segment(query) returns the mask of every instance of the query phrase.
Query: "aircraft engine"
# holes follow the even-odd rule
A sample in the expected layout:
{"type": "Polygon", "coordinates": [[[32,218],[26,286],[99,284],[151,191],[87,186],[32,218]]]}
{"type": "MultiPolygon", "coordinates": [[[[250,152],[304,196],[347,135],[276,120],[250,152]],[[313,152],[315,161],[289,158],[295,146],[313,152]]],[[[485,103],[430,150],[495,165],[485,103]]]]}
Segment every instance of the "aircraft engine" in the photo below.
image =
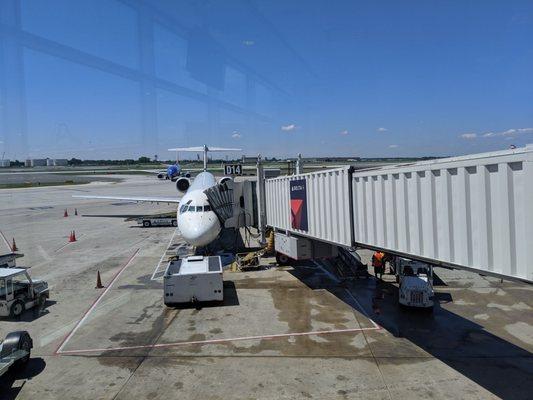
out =
{"type": "Polygon", "coordinates": [[[233,181],[233,178],[226,176],[223,177],[219,179],[219,184],[222,184],[229,181],[233,181]]]}
{"type": "Polygon", "coordinates": [[[189,179],[185,177],[180,177],[182,178],[177,179],[176,183],[176,187],[179,192],[186,192],[190,186],[190,181],[189,179]]]}
{"type": "Polygon", "coordinates": [[[157,178],[162,180],[163,178],[164,180],[166,175],[163,173],[159,173],[157,176],[157,178]]]}

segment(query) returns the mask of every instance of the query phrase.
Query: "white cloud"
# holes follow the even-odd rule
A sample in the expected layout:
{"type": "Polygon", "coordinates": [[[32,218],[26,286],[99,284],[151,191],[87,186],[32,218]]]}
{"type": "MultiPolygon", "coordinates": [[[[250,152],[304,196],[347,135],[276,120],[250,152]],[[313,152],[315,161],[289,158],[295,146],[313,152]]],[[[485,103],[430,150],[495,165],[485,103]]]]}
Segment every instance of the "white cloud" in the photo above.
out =
{"type": "Polygon", "coordinates": [[[234,139],[238,139],[242,138],[242,136],[239,132],[235,131],[234,131],[231,136],[234,139]]]}
{"type": "Polygon", "coordinates": [[[286,131],[289,132],[297,130],[299,127],[297,125],[293,124],[290,124],[286,125],[282,125],[281,128],[282,131],[286,131]]]}
{"type": "Polygon", "coordinates": [[[376,130],[381,133],[388,131],[387,130],[387,128],[381,127],[380,127],[376,130]]]}
{"type": "Polygon", "coordinates": [[[504,131],[498,132],[488,132],[483,134],[482,136],[486,138],[495,137],[514,137],[519,134],[524,134],[533,133],[533,128],[519,128],[515,129],[509,129],[504,131]]]}
{"type": "Polygon", "coordinates": [[[400,146],[396,144],[392,144],[387,147],[393,149],[393,148],[397,148],[400,146]]]}
{"type": "Polygon", "coordinates": [[[246,46],[252,46],[256,43],[252,40],[243,40],[242,44],[243,43],[246,46]]]}
{"type": "Polygon", "coordinates": [[[349,131],[347,130],[343,130],[338,134],[345,136],[349,134],[349,131]]]}
{"type": "Polygon", "coordinates": [[[475,139],[477,136],[477,134],[475,133],[466,133],[459,136],[461,137],[461,138],[469,140],[471,139],[475,139]]]}

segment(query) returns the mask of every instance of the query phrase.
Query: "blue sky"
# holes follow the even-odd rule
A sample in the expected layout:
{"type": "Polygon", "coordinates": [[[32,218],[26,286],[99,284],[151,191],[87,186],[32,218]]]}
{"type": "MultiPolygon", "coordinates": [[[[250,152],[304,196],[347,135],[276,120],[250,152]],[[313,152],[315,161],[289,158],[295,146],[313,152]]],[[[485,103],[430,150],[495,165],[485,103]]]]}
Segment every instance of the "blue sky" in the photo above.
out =
{"type": "Polygon", "coordinates": [[[0,73],[1,116],[0,149],[9,158],[41,157],[132,158],[144,155],[170,158],[167,147],[207,144],[241,146],[246,154],[287,155],[401,156],[452,155],[482,152],[533,143],[533,3],[529,1],[405,1],[358,2],[354,1],[227,1],[223,2],[79,0],[22,0],[20,36],[2,30],[3,49],[0,73]]]}

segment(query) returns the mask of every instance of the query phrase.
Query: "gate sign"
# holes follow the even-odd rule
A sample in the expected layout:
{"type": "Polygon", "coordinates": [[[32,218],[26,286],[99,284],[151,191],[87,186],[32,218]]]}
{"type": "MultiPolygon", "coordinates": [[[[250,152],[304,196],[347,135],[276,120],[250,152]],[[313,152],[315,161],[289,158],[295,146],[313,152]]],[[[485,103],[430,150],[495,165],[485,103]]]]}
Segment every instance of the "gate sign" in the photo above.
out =
{"type": "Polygon", "coordinates": [[[307,202],[306,181],[307,180],[303,179],[296,180],[290,181],[290,197],[291,219],[291,228],[300,230],[308,231],[308,223],[307,202]]]}
{"type": "Polygon", "coordinates": [[[224,174],[227,175],[242,175],[242,165],[240,164],[224,164],[224,174]]]}

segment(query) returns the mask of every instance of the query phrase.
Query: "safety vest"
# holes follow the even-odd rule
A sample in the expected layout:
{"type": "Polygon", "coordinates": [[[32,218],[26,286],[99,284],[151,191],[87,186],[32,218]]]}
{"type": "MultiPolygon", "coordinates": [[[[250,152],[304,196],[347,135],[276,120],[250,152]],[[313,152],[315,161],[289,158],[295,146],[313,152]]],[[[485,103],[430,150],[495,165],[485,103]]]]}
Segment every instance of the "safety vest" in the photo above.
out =
{"type": "Polygon", "coordinates": [[[383,252],[375,252],[372,258],[372,265],[375,267],[382,267],[383,263],[383,259],[385,255],[383,252]]]}

